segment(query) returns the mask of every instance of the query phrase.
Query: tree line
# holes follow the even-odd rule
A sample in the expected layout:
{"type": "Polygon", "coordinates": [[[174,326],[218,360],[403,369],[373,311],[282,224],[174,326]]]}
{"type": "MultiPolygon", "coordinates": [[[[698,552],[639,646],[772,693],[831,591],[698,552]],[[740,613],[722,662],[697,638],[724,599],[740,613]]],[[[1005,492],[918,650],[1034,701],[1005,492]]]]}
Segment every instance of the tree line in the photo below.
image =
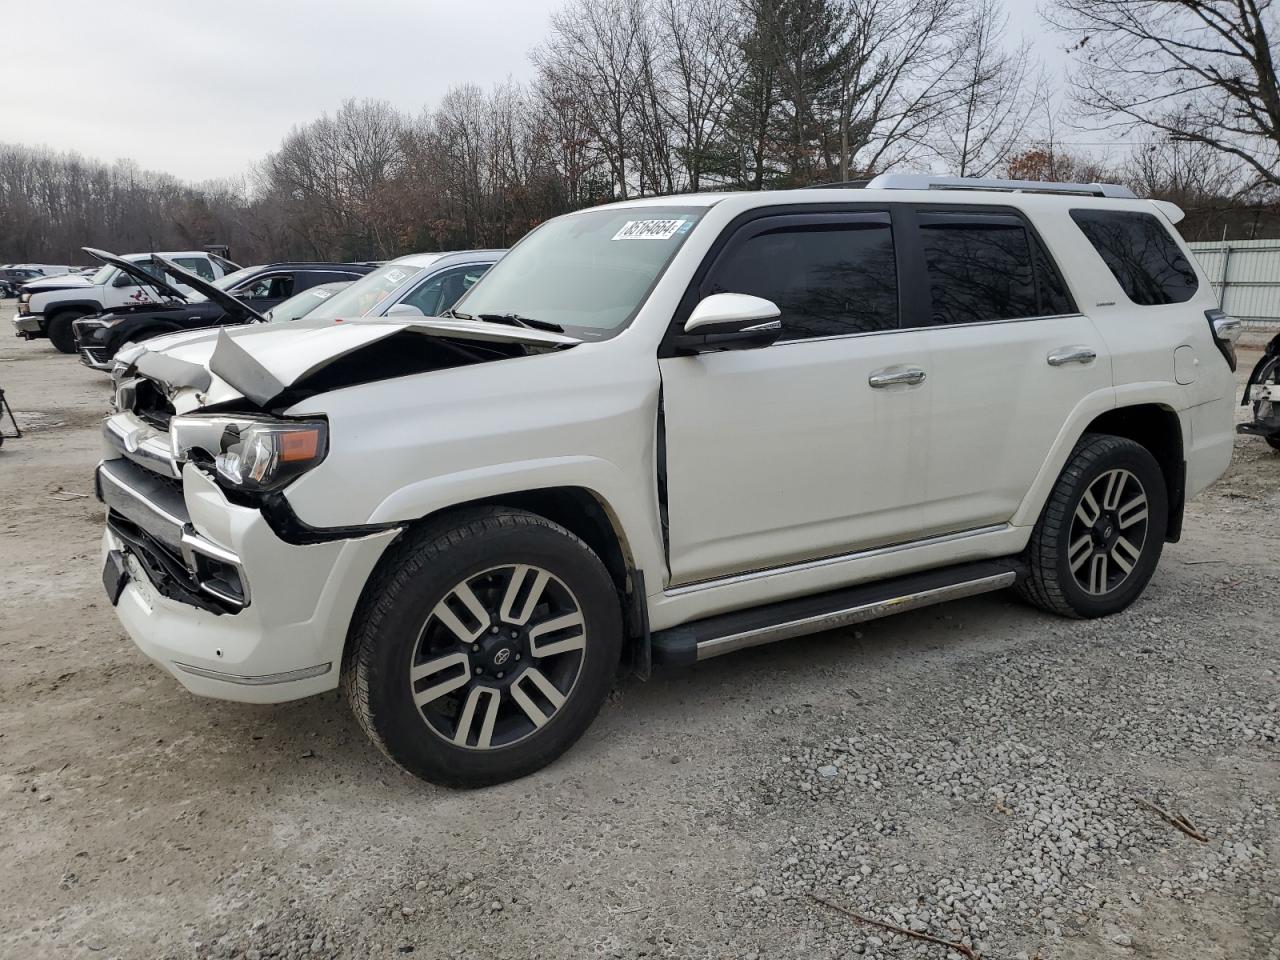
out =
{"type": "Polygon", "coordinates": [[[772,189],[863,178],[890,170],[931,170],[965,175],[1125,182],[1144,195],[1173,199],[1191,212],[1183,231],[1194,238],[1280,234],[1280,98],[1271,40],[1278,32],[1272,0],[1050,0],[1044,16],[1071,49],[1072,70],[1064,82],[1042,71],[1026,43],[1014,39],[998,0],[572,0],[551,18],[548,34],[532,53],[533,78],[485,89],[461,83],[416,117],[378,101],[347,101],[335,112],[292,128],[274,151],[238,180],[195,185],[127,163],[112,165],[18,145],[0,145],[0,261],[82,262],[84,244],[125,252],[227,243],[241,263],[277,259],[381,259],[420,250],[509,245],[536,223],[569,210],[627,197],[712,189],[772,189]],[[1125,145],[1105,159],[1064,139],[1083,130],[1121,133],[1125,145]]]}

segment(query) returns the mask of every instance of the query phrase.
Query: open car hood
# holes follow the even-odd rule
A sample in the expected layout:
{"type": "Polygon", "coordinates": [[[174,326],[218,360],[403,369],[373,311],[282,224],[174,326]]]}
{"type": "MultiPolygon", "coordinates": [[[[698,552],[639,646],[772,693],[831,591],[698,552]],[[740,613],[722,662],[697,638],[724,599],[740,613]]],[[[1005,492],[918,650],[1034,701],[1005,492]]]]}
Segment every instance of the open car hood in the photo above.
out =
{"type": "MultiPolygon", "coordinates": [[[[102,250],[83,246],[84,251],[105,263],[111,264],[129,275],[141,285],[152,287],[164,295],[174,298],[182,302],[187,302],[186,296],[177,288],[171,285],[164,280],[151,275],[136,262],[129,261],[102,250]]],[[[153,261],[160,262],[160,258],[152,256],[153,261]]]]}
{"type": "Polygon", "coordinates": [[[479,321],[427,317],[408,320],[369,319],[304,328],[293,325],[269,324],[201,331],[194,335],[160,338],[122,350],[115,359],[125,367],[125,375],[135,371],[165,384],[179,412],[187,412],[195,406],[227,402],[242,397],[264,408],[294,387],[304,387],[306,380],[337,361],[399,334],[418,335],[455,341],[518,345],[538,353],[577,346],[582,341],[564,334],[479,321]],[[178,394],[194,391],[203,397],[179,402],[178,394]]]}
{"type": "Polygon", "coordinates": [[[153,259],[164,267],[166,271],[179,278],[187,285],[218,305],[230,316],[249,321],[267,322],[264,316],[239,299],[197,275],[158,255],[153,255],[153,259]]]}

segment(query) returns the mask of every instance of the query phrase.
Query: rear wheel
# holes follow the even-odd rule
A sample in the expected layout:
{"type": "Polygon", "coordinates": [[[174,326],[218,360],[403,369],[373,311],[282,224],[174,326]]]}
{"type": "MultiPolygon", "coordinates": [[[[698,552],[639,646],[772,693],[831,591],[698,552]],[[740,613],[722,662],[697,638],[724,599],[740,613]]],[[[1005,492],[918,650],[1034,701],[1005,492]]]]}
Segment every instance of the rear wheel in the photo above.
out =
{"type": "Polygon", "coordinates": [[[1148,449],[1129,439],[1092,433],[1081,439],[1064,468],[1035,527],[1025,555],[1029,573],[1019,585],[1021,596],[1042,608],[1065,616],[1086,618],[1110,615],[1128,607],[1144,590],[1161,556],[1168,519],[1167,492],[1160,467],[1148,449]]]}
{"type": "Polygon", "coordinates": [[[88,315],[84,312],[67,310],[57,313],[50,318],[47,325],[47,333],[50,340],[56,349],[63,353],[70,354],[76,352],[76,345],[72,322],[80,317],[88,315]]]}
{"type": "Polygon", "coordinates": [[[568,530],[534,514],[504,508],[489,508],[455,516],[428,529],[394,549],[371,584],[353,625],[344,681],[355,714],[371,738],[397,763],[420,778],[449,786],[476,787],[517,778],[545,766],[571,746],[589,726],[611,688],[622,645],[621,609],[613,582],[596,554],[568,530]]]}

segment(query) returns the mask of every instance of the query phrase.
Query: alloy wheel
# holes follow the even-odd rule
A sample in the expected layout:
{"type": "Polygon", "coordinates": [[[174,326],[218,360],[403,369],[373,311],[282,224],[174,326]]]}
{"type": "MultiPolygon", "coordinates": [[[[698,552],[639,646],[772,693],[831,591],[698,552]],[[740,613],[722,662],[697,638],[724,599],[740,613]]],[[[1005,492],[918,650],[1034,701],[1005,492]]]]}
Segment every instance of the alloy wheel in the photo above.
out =
{"type": "Polygon", "coordinates": [[[1128,578],[1137,565],[1146,542],[1148,522],[1148,500],[1146,492],[1138,478],[1129,470],[1118,468],[1104,472],[1089,484],[1078,503],[1073,516],[1068,543],[1068,565],[1077,584],[1091,596],[1103,596],[1119,588],[1128,578]]]}
{"type": "Polygon", "coordinates": [[[537,732],[557,714],[575,688],[586,656],[586,626],[581,606],[571,590],[549,571],[526,563],[493,567],[455,584],[433,608],[418,637],[408,673],[413,701],[431,733],[460,748],[487,750],[510,746],[537,732]]]}

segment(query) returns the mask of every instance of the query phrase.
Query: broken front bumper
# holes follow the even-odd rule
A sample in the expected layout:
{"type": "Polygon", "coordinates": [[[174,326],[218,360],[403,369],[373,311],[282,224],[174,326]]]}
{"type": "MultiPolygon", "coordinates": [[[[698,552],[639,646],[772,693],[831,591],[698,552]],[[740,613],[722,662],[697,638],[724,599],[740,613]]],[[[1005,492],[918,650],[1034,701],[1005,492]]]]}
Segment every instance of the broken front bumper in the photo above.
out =
{"type": "Polygon", "coordinates": [[[96,488],[108,511],[102,549],[103,580],[121,623],[141,650],[175,676],[190,691],[202,695],[248,702],[284,702],[336,687],[347,629],[365,582],[395,532],[302,546],[281,541],[257,509],[230,503],[217,485],[197,468],[187,464],[180,481],[161,477],[128,459],[105,460],[98,468],[96,488]]]}
{"type": "Polygon", "coordinates": [[[43,316],[34,314],[24,314],[20,312],[13,315],[12,322],[15,329],[15,335],[27,339],[44,336],[43,316]]]}

